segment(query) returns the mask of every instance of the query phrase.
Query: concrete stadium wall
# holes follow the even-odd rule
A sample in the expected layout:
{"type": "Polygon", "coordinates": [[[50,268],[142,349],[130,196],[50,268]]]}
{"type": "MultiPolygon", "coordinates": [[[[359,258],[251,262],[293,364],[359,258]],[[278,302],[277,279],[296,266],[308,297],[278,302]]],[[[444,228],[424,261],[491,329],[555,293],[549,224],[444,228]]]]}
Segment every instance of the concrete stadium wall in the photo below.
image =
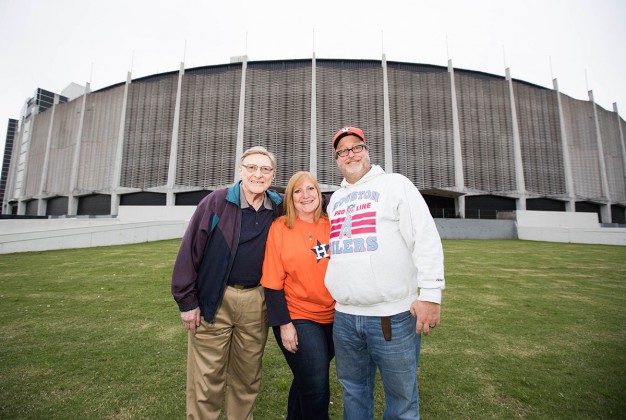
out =
{"type": "Polygon", "coordinates": [[[510,239],[512,240],[517,239],[517,234],[514,221],[510,220],[492,220],[470,219],[435,219],[435,223],[442,239],[510,239]]]}
{"type": "Polygon", "coordinates": [[[45,219],[41,220],[0,220],[0,229],[4,233],[0,233],[0,254],[79,248],[83,248],[147,242],[179,238],[181,237],[186,227],[186,221],[122,222],[114,219],[93,221],[45,219]],[[11,229],[6,227],[11,224],[11,229]]]}
{"type": "Polygon", "coordinates": [[[73,218],[33,219],[0,219],[0,254],[77,248],[81,248],[127,244],[181,238],[196,206],[167,207],[163,206],[121,206],[119,217],[73,218]]]}
{"type": "Polygon", "coordinates": [[[516,211],[517,227],[518,238],[524,240],[576,243],[616,245],[626,246],[626,228],[608,227],[601,227],[596,213],[589,213],[530,211],[516,211]]]}
{"type": "MultiPolygon", "coordinates": [[[[131,206],[122,206],[118,218],[76,218],[0,220],[0,254],[117,245],[181,238],[195,207],[191,206],[177,207],[168,212],[166,207],[131,206]]],[[[436,219],[437,227],[443,239],[517,239],[513,221],[441,219],[436,219]]]]}
{"type": "Polygon", "coordinates": [[[196,208],[196,206],[120,206],[117,219],[124,221],[149,221],[182,220],[188,223],[196,208]]]}
{"type": "MultiPolygon", "coordinates": [[[[0,254],[117,245],[181,238],[196,206],[121,206],[118,217],[35,219],[0,219],[0,254]]],[[[595,213],[550,212],[533,211],[516,211],[517,220],[439,219],[434,219],[442,239],[520,240],[618,245],[626,246],[626,228],[600,227],[595,213]]]]}

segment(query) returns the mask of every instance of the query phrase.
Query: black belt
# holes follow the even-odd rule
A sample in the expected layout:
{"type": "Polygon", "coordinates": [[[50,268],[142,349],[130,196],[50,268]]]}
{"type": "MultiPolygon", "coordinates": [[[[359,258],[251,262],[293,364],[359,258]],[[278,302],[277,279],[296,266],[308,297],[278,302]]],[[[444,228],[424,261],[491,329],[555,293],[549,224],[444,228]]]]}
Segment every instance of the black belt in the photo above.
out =
{"type": "Polygon", "coordinates": [[[250,289],[255,288],[259,286],[258,284],[256,285],[231,285],[229,284],[230,287],[234,287],[233,288],[242,290],[243,289],[250,289]]]}

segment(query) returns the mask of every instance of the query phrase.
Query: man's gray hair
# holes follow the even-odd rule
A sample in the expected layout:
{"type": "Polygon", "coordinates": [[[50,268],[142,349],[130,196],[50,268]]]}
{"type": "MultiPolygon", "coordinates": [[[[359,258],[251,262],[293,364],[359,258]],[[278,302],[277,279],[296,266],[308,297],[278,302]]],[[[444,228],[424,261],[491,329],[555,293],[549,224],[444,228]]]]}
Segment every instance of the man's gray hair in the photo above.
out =
{"type": "Polygon", "coordinates": [[[275,170],[276,166],[276,159],[275,155],[262,146],[255,146],[246,150],[242,155],[240,160],[240,164],[243,164],[244,159],[248,156],[255,154],[259,154],[267,156],[271,161],[272,162],[272,166],[275,170]]]}

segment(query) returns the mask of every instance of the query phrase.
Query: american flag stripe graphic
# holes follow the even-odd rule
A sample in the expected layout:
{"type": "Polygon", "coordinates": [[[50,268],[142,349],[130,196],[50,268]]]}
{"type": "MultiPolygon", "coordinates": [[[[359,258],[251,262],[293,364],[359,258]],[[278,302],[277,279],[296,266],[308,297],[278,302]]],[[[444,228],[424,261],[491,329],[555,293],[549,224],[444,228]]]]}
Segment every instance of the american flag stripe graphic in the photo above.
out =
{"type": "MultiPolygon", "coordinates": [[[[376,212],[366,212],[364,213],[356,214],[352,216],[351,225],[351,234],[354,235],[372,233],[376,232],[376,212]]],[[[344,217],[340,217],[331,220],[331,225],[330,238],[335,238],[339,236],[344,222],[346,218],[344,217]]]]}

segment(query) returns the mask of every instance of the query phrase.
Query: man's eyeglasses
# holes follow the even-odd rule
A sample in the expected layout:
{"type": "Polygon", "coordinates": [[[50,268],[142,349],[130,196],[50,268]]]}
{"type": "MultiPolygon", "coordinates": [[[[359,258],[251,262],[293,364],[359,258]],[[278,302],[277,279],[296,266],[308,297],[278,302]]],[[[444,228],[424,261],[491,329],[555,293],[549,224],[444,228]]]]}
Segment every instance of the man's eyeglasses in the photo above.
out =
{"type": "Polygon", "coordinates": [[[245,168],[246,168],[247,172],[251,174],[252,174],[256,173],[260,168],[261,173],[264,174],[270,174],[275,169],[269,166],[260,166],[253,164],[247,164],[249,165],[244,164],[240,165],[245,168]]]}
{"type": "Polygon", "coordinates": [[[336,156],[339,157],[344,157],[348,156],[350,151],[351,151],[355,154],[357,154],[363,151],[363,150],[367,150],[367,146],[364,144],[359,144],[350,148],[339,150],[336,152],[336,156]]]}

